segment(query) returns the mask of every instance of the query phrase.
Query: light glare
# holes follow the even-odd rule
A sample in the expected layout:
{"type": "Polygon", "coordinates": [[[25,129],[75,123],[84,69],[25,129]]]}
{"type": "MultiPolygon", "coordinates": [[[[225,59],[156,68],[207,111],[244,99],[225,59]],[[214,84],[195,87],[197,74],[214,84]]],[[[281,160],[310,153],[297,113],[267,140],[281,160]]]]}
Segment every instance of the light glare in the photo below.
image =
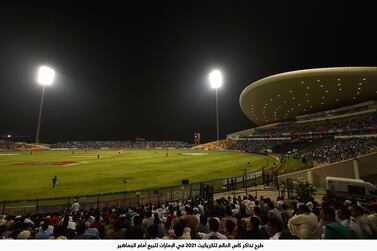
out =
{"type": "Polygon", "coordinates": [[[54,80],[55,75],[55,71],[51,68],[46,66],[40,66],[38,72],[37,82],[42,85],[52,85],[52,84],[54,80]]]}
{"type": "Polygon", "coordinates": [[[209,75],[209,79],[211,87],[215,89],[219,88],[220,87],[221,87],[223,79],[222,76],[221,72],[218,70],[213,70],[209,75]]]}

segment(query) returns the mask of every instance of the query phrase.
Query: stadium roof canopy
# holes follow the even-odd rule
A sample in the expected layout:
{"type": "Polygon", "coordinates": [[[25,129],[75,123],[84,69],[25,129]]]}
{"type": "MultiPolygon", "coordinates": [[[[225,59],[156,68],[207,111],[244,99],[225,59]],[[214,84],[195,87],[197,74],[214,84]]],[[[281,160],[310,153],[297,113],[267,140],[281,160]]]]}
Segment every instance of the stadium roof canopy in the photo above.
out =
{"type": "Polygon", "coordinates": [[[296,116],[338,108],[363,102],[376,99],[377,95],[377,67],[337,67],[333,68],[324,68],[300,70],[288,72],[270,76],[259,80],[251,84],[244,89],[240,97],[240,105],[242,110],[251,121],[258,125],[270,124],[276,122],[293,120],[296,116]]]}

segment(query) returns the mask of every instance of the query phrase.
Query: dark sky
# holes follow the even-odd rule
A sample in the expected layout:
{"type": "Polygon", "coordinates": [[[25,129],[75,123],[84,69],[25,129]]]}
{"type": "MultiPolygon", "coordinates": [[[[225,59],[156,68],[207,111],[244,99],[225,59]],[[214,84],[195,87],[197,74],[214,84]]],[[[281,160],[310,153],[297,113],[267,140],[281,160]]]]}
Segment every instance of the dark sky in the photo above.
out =
{"type": "Polygon", "coordinates": [[[41,64],[53,65],[58,74],[54,85],[46,91],[41,133],[42,141],[65,139],[134,139],[138,136],[153,140],[176,140],[193,141],[193,132],[201,132],[203,142],[216,138],[215,93],[209,86],[207,76],[211,69],[220,68],[225,76],[223,88],[219,92],[220,136],[254,126],[243,114],[239,106],[239,94],[250,83],[264,77],[286,71],[317,67],[346,66],[377,66],[377,42],[376,35],[377,19],[374,7],[360,1],[346,2],[319,1],[296,3],[273,1],[189,1],[184,4],[180,1],[168,2],[159,1],[143,2],[136,6],[129,1],[0,1],[0,135],[22,135],[34,138],[42,88],[35,81],[36,68],[41,64]]]}

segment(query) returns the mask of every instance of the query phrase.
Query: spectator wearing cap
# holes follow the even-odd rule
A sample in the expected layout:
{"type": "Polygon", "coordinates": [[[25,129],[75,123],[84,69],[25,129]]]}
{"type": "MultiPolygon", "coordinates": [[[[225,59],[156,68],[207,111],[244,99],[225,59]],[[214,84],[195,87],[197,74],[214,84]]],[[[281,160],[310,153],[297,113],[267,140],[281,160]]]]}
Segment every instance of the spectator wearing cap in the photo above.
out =
{"type": "Polygon", "coordinates": [[[310,210],[307,205],[303,204],[299,204],[298,214],[294,216],[288,220],[288,224],[287,225],[290,232],[293,236],[295,236],[300,239],[320,239],[321,231],[320,227],[318,223],[318,219],[316,215],[313,214],[310,210]]]}

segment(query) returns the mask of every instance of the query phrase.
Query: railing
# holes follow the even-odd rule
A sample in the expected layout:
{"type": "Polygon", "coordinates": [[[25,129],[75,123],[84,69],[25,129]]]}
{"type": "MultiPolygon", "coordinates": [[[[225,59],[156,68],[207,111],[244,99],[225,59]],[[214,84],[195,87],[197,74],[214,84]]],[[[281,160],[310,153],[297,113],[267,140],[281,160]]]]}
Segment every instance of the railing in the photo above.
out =
{"type": "Polygon", "coordinates": [[[112,192],[97,194],[68,196],[64,197],[45,198],[41,198],[21,200],[4,200],[0,201],[2,208],[2,214],[11,214],[13,215],[31,213],[46,213],[61,212],[65,210],[69,210],[74,200],[78,199],[81,208],[87,210],[99,208],[124,207],[128,207],[149,204],[163,203],[178,200],[185,200],[189,198],[193,198],[199,196],[205,197],[207,187],[213,193],[228,191],[242,188],[246,188],[257,185],[257,183],[261,184],[262,169],[251,171],[241,175],[214,179],[182,185],[165,186],[154,188],[149,188],[138,190],[112,192]]]}

